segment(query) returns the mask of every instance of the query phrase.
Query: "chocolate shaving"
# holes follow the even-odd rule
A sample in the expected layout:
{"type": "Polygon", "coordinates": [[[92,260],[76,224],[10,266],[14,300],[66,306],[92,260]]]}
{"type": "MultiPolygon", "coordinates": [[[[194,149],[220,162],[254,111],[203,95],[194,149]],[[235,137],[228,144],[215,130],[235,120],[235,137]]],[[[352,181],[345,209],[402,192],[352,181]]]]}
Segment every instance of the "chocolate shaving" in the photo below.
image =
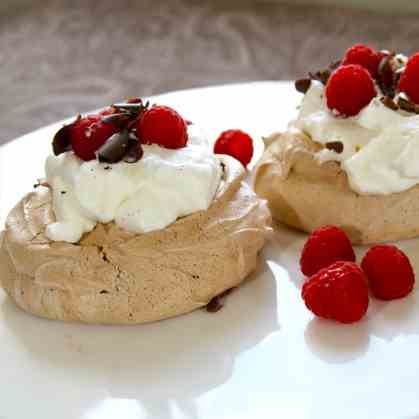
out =
{"type": "Polygon", "coordinates": [[[124,162],[129,163],[135,163],[139,161],[142,158],[143,154],[143,150],[141,145],[139,141],[135,139],[130,138],[126,153],[123,159],[124,162]]]}
{"type": "Polygon", "coordinates": [[[417,105],[408,99],[407,97],[399,96],[397,100],[397,103],[400,108],[401,109],[408,112],[418,114],[419,112],[419,105],[417,105]]]}
{"type": "Polygon", "coordinates": [[[392,98],[395,96],[396,88],[396,80],[395,73],[398,68],[400,64],[398,62],[395,58],[395,53],[389,53],[381,59],[378,67],[377,82],[383,94],[392,98]]]}
{"type": "Polygon", "coordinates": [[[126,153],[130,139],[128,130],[124,130],[119,133],[114,134],[99,148],[98,153],[98,158],[100,162],[111,163],[116,163],[122,160],[126,153]]]}
{"type": "Polygon", "coordinates": [[[221,300],[231,293],[231,292],[234,288],[235,287],[228,289],[223,292],[217,296],[213,297],[206,306],[207,313],[208,312],[214,313],[219,311],[225,305],[219,300],[221,300]]]}
{"type": "Polygon", "coordinates": [[[330,69],[322,69],[324,70],[320,70],[314,73],[309,72],[309,75],[311,79],[320,81],[321,83],[325,85],[327,82],[332,72],[330,69]]]}
{"type": "Polygon", "coordinates": [[[135,114],[136,115],[146,110],[149,106],[149,102],[143,103],[141,99],[139,102],[125,102],[113,104],[112,106],[118,110],[124,110],[135,114]]]}
{"type": "Polygon", "coordinates": [[[107,115],[101,118],[101,121],[106,124],[112,124],[114,125],[120,129],[122,129],[126,126],[130,119],[130,115],[126,113],[112,113],[114,114],[107,115]]]}
{"type": "Polygon", "coordinates": [[[70,129],[71,125],[64,125],[63,127],[58,130],[54,136],[52,143],[53,153],[57,156],[61,154],[70,150],[71,150],[70,133],[70,129]]]}
{"type": "Polygon", "coordinates": [[[392,110],[398,110],[399,108],[399,107],[390,96],[384,96],[380,98],[380,101],[388,108],[392,110]]]}
{"type": "Polygon", "coordinates": [[[305,93],[307,92],[310,87],[311,83],[311,79],[310,78],[307,78],[303,79],[299,79],[295,81],[295,88],[298,92],[306,94],[305,93]]]}
{"type": "Polygon", "coordinates": [[[70,133],[70,129],[81,119],[81,115],[77,114],[75,121],[71,123],[64,126],[58,130],[54,136],[52,143],[53,153],[57,156],[72,149],[71,144],[70,133]]]}
{"type": "Polygon", "coordinates": [[[339,154],[343,152],[344,148],[344,146],[342,142],[338,141],[333,141],[335,142],[327,142],[325,145],[326,148],[335,152],[339,154]]]}

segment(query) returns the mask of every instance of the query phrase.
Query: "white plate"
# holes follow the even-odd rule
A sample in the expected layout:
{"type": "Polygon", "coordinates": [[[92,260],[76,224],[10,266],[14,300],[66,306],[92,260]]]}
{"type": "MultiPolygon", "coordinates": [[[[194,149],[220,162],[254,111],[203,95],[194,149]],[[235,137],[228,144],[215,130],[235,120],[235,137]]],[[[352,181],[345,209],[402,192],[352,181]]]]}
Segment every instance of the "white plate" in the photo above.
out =
{"type": "MultiPolygon", "coordinates": [[[[260,267],[253,279],[229,296],[224,309],[214,315],[201,310],[177,318],[143,326],[92,326],[64,323],[36,318],[19,310],[0,293],[0,418],[85,419],[143,418],[158,419],[211,419],[394,418],[419,418],[419,305],[417,292],[402,300],[386,303],[372,302],[366,318],[358,324],[346,326],[316,319],[307,311],[300,297],[301,276],[298,269],[298,258],[305,236],[279,226],[272,243],[265,249],[260,267]]],[[[290,83],[262,82],[183,91],[160,96],[152,99],[175,107],[186,117],[206,127],[213,136],[225,128],[240,127],[256,136],[266,135],[275,130],[283,129],[294,114],[299,97],[290,83]]],[[[51,137],[59,123],[32,133],[0,148],[0,223],[13,204],[31,188],[37,176],[41,176],[44,158],[49,150],[51,137]]],[[[419,273],[418,239],[399,243],[412,259],[415,270],[419,273]]]]}

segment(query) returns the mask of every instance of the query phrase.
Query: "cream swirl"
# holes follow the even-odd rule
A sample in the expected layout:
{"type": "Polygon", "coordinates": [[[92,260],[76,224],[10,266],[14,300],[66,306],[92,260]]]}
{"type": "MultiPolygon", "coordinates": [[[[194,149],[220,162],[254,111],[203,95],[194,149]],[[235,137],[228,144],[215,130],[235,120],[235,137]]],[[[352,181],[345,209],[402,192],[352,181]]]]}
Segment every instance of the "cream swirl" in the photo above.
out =
{"type": "Polygon", "coordinates": [[[188,130],[189,139],[186,147],[173,150],[160,147],[156,145],[143,145],[144,155],[140,161],[131,164],[123,162],[112,164],[101,163],[97,160],[85,162],[81,160],[71,151],[57,156],[52,155],[47,158],[45,171],[47,180],[53,190],[53,206],[56,222],[47,225],[46,236],[54,241],[78,242],[83,234],[92,231],[97,223],[107,223],[114,221],[120,227],[132,233],[145,233],[164,228],[180,217],[208,208],[212,201],[219,185],[221,176],[221,168],[219,159],[212,151],[205,137],[196,127],[190,126],[188,130]]]}
{"type": "Polygon", "coordinates": [[[347,174],[350,186],[354,191],[364,194],[389,194],[404,191],[419,183],[419,115],[388,109],[377,96],[356,117],[344,118],[336,117],[326,106],[324,94],[324,87],[320,82],[312,81],[309,89],[302,100],[298,117],[290,124],[305,132],[315,141],[322,144],[338,141],[343,144],[343,153],[337,153],[326,148],[317,153],[316,157],[320,164],[326,161],[332,160],[341,162],[341,166],[347,174]]]}

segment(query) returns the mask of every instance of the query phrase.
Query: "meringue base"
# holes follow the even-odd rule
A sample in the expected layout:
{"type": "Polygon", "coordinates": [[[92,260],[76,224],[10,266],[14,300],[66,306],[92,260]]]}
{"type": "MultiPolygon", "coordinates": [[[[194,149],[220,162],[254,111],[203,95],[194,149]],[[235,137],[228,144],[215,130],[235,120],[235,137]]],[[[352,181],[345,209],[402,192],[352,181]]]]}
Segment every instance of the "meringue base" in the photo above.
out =
{"type": "Polygon", "coordinates": [[[267,148],[255,171],[253,181],[255,191],[261,197],[266,199],[274,217],[285,224],[303,231],[310,232],[321,226],[333,224],[341,228],[347,233],[354,244],[363,244],[411,238],[419,236],[419,185],[399,193],[384,195],[360,195],[350,189],[345,171],[341,169],[339,162],[331,161],[320,164],[313,155],[324,147],[317,143],[298,129],[290,128],[287,132],[274,134],[266,140],[267,148]]]}
{"type": "Polygon", "coordinates": [[[44,187],[25,196],[9,214],[5,230],[0,237],[0,283],[10,297],[24,310],[46,318],[90,323],[129,324],[150,322],[182,314],[206,305],[214,297],[228,289],[239,285],[256,267],[258,253],[265,243],[271,220],[269,211],[264,200],[258,198],[243,181],[245,174],[239,162],[226,156],[221,156],[225,175],[210,209],[186,216],[164,229],[145,234],[135,235],[118,228],[114,223],[99,224],[78,243],[51,242],[44,235],[46,226],[54,220],[51,192],[44,187]]]}

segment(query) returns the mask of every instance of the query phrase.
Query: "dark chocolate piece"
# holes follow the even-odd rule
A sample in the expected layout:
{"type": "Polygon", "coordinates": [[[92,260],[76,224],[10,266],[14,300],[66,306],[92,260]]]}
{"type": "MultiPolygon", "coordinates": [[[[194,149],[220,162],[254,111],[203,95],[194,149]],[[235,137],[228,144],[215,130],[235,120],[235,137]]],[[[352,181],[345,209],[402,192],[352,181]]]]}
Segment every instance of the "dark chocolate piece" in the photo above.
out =
{"type": "Polygon", "coordinates": [[[394,97],[396,89],[395,76],[395,72],[397,69],[399,64],[395,59],[395,53],[389,53],[382,58],[378,66],[377,83],[384,95],[388,96],[392,98],[394,97]]]}
{"type": "Polygon", "coordinates": [[[206,311],[213,313],[218,311],[224,306],[220,300],[224,298],[231,293],[231,292],[235,287],[228,289],[223,292],[217,296],[213,297],[209,302],[206,307],[206,311]]]}
{"type": "Polygon", "coordinates": [[[143,154],[143,150],[141,145],[139,141],[135,139],[130,138],[126,153],[123,159],[124,162],[129,163],[133,163],[137,162],[142,158],[143,154]]]}
{"type": "Polygon", "coordinates": [[[70,150],[71,150],[70,132],[70,128],[72,124],[68,125],[65,125],[57,131],[53,138],[52,145],[54,155],[58,156],[59,155],[70,150]]]}
{"type": "Polygon", "coordinates": [[[106,124],[113,124],[120,129],[124,128],[126,126],[130,119],[130,115],[126,113],[116,113],[108,115],[107,115],[101,118],[101,121],[106,124]]]}
{"type": "Polygon", "coordinates": [[[329,69],[322,69],[324,70],[320,70],[314,73],[309,72],[309,75],[311,79],[320,81],[321,83],[325,85],[327,82],[330,76],[332,71],[329,69]]]}
{"type": "Polygon", "coordinates": [[[415,113],[418,114],[419,112],[419,105],[417,105],[411,101],[407,98],[402,96],[399,96],[397,102],[398,106],[403,110],[411,113],[415,113]]]}
{"type": "Polygon", "coordinates": [[[126,129],[118,133],[113,134],[99,149],[98,152],[98,158],[100,162],[111,163],[116,163],[122,160],[126,153],[130,139],[129,137],[129,133],[126,129]]]}
{"type": "Polygon", "coordinates": [[[335,142],[327,142],[325,145],[326,148],[335,152],[339,154],[343,152],[344,148],[344,146],[342,142],[338,141],[333,141],[335,142]]]}
{"type": "Polygon", "coordinates": [[[295,81],[295,88],[298,92],[306,94],[305,93],[307,92],[310,87],[311,83],[311,79],[310,78],[307,78],[303,79],[299,79],[295,81]]]}
{"type": "Polygon", "coordinates": [[[399,108],[399,107],[390,96],[385,96],[381,98],[380,99],[380,100],[384,105],[385,106],[392,110],[398,110],[399,108]]]}
{"type": "Polygon", "coordinates": [[[52,145],[54,155],[59,155],[72,149],[71,145],[70,132],[71,128],[81,119],[81,115],[79,113],[76,118],[72,123],[65,125],[57,131],[53,138],[52,145]]]}

